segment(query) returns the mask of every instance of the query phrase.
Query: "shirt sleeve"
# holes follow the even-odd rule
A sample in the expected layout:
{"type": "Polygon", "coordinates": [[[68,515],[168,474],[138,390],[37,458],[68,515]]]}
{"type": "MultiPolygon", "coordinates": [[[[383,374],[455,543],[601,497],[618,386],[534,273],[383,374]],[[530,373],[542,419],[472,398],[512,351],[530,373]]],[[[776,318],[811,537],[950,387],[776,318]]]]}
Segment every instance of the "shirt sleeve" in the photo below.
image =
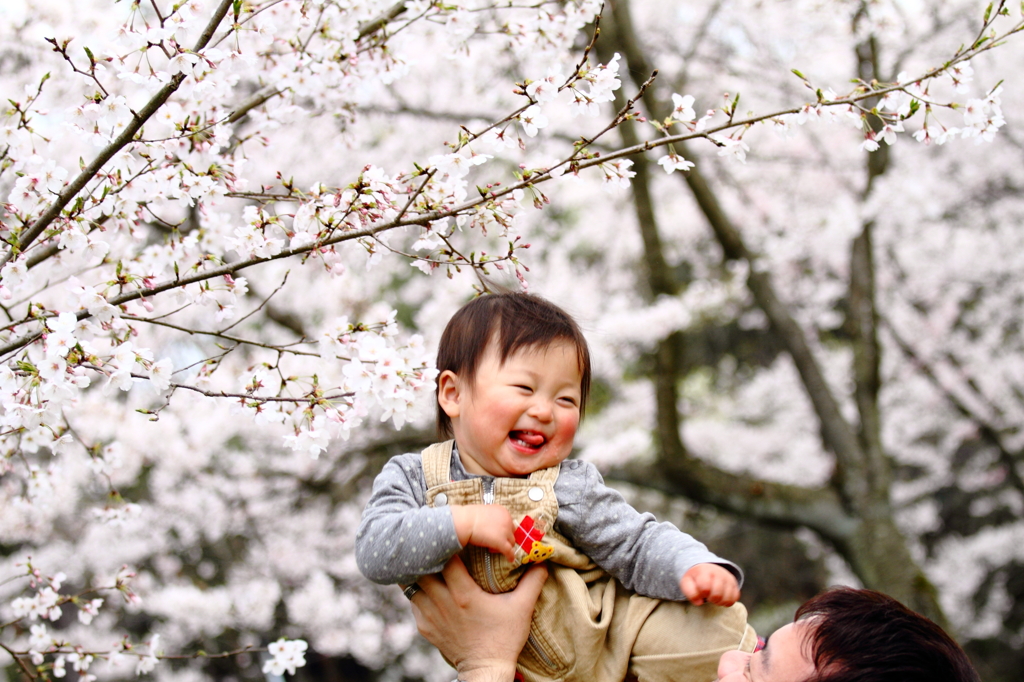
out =
{"type": "Polygon", "coordinates": [[[374,481],[371,496],[363,513],[355,544],[357,566],[370,581],[382,584],[410,584],[423,575],[439,572],[450,558],[461,549],[449,507],[426,507],[425,485],[420,454],[414,453],[392,457],[374,481]]]}
{"type": "Polygon", "coordinates": [[[704,544],[667,522],[658,522],[652,514],[639,512],[626,502],[619,492],[605,485],[602,476],[592,464],[576,460],[563,463],[555,491],[559,501],[559,515],[555,528],[579,549],[631,591],[650,597],[678,601],[685,600],[679,585],[680,578],[692,567],[701,563],[717,563],[730,571],[742,586],[743,575],[739,567],[709,551],[704,544]]]}

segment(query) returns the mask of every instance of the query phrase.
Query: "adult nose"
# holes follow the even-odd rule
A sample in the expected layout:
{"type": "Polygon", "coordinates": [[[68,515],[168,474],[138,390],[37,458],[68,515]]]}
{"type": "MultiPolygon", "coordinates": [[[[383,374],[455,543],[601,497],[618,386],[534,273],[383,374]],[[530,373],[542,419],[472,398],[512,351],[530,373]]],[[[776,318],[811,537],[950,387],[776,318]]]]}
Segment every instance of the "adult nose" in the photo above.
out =
{"type": "Polygon", "coordinates": [[[717,675],[718,682],[742,682],[746,680],[745,673],[745,669],[752,654],[736,650],[725,652],[720,658],[717,675]]]}

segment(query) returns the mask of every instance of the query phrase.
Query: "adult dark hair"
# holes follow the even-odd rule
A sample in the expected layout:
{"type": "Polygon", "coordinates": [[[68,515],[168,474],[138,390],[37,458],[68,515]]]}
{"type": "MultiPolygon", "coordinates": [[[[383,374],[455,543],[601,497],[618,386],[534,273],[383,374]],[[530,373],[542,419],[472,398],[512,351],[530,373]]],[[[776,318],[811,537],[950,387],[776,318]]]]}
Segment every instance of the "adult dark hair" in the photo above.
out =
{"type": "MultiPolygon", "coordinates": [[[[472,382],[492,337],[496,340],[499,357],[502,363],[519,350],[531,348],[544,348],[557,341],[567,341],[576,348],[581,378],[580,414],[582,419],[589,392],[591,379],[591,364],[589,350],[583,334],[571,316],[559,307],[541,297],[523,292],[506,291],[481,296],[471,301],[458,310],[449,321],[440,340],[436,365],[439,375],[448,369],[464,381],[472,382]]],[[[437,405],[437,429],[442,438],[453,438],[452,419],[437,405]]]]}
{"type": "Polygon", "coordinates": [[[840,587],[831,589],[813,598],[798,609],[795,619],[809,621],[811,628],[808,638],[816,674],[809,682],[979,682],[980,678],[960,646],[932,621],[912,611],[891,597],[875,591],[840,587]]]}

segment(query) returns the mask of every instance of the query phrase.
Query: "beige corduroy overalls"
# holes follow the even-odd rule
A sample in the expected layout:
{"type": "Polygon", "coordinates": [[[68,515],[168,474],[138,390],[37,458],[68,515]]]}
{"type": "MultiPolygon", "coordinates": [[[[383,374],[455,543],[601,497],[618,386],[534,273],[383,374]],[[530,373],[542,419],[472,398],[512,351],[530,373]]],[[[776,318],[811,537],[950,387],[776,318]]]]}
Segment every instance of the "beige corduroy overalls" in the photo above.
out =
{"type": "MultiPolygon", "coordinates": [[[[630,674],[643,682],[708,682],[715,678],[720,654],[730,650],[754,651],[757,637],[746,621],[746,611],[741,603],[728,608],[652,599],[628,591],[552,529],[559,510],[553,490],[560,466],[537,471],[526,478],[475,478],[459,481],[450,481],[450,462],[454,440],[429,446],[422,454],[427,489],[426,497],[429,507],[457,504],[501,504],[508,509],[516,525],[528,514],[544,532],[543,543],[555,549],[549,560],[549,577],[536,604],[529,638],[517,665],[525,682],[621,682],[630,674]]],[[[487,548],[468,546],[460,553],[471,575],[485,589],[495,594],[513,589],[527,566],[522,560],[526,553],[518,547],[516,563],[510,563],[500,554],[491,554],[487,548]]]]}

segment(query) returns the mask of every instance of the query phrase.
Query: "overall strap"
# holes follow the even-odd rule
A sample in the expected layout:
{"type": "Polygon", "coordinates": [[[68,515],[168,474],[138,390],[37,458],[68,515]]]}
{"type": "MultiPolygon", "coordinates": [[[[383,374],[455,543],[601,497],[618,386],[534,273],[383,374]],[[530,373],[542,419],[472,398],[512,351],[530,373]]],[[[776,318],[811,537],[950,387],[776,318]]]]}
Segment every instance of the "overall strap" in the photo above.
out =
{"type": "Polygon", "coordinates": [[[530,481],[540,484],[545,483],[549,484],[553,486],[559,474],[561,464],[560,463],[550,467],[532,472],[528,477],[530,481]]]}
{"type": "Polygon", "coordinates": [[[433,444],[421,452],[422,463],[427,489],[428,489],[450,482],[450,475],[451,457],[454,440],[450,440],[433,444]]]}

